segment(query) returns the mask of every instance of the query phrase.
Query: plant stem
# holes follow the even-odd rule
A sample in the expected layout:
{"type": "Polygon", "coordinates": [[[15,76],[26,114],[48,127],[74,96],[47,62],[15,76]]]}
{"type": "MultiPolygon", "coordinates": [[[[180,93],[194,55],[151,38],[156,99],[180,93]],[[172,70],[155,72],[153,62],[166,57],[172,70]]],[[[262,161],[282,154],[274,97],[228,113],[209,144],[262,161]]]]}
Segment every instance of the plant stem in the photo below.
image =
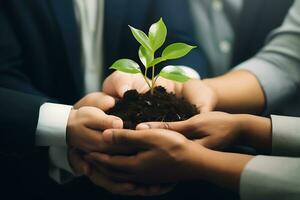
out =
{"type": "Polygon", "coordinates": [[[155,66],[152,66],[152,72],[151,83],[152,81],[151,88],[151,93],[153,96],[155,84],[154,76],[155,72],[155,66]]]}
{"type": "Polygon", "coordinates": [[[156,85],[156,82],[159,77],[159,75],[157,75],[154,81],[154,85],[156,85]]]}
{"type": "Polygon", "coordinates": [[[152,88],[150,84],[147,79],[147,68],[145,68],[145,74],[143,76],[146,82],[149,87],[150,90],[152,88]]]}

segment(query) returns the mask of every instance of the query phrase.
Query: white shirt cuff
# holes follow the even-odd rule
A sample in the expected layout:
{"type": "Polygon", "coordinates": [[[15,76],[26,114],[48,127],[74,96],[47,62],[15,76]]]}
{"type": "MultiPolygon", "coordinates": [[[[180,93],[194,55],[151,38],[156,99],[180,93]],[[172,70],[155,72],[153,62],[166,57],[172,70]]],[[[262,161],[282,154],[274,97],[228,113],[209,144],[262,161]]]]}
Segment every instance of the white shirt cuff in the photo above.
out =
{"type": "Polygon", "coordinates": [[[69,163],[68,156],[68,149],[65,147],[50,147],[49,150],[50,167],[49,170],[49,176],[58,183],[61,184],[67,183],[68,182],[72,180],[74,176],[74,172],[71,167],[69,163]]]}
{"type": "Polygon", "coordinates": [[[246,166],[242,173],[240,181],[240,196],[241,200],[281,200],[286,199],[293,200],[300,199],[300,158],[277,157],[271,156],[257,156],[250,161],[246,166]]]}
{"type": "Polygon", "coordinates": [[[40,107],[38,123],[36,131],[36,145],[39,146],[66,146],[66,132],[67,124],[70,112],[73,106],[59,104],[49,103],[45,103],[40,107]]]}
{"type": "Polygon", "coordinates": [[[272,122],[272,153],[273,155],[284,156],[296,156],[300,157],[300,119],[299,117],[295,117],[279,116],[273,115],[271,116],[272,122]]]}

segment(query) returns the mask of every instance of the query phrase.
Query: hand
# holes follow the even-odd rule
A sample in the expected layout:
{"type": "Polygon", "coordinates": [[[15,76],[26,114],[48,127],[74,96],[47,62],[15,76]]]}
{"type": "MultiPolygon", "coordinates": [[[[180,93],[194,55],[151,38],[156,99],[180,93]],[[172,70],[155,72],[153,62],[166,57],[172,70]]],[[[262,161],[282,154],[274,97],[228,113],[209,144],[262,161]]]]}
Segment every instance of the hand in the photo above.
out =
{"type": "Polygon", "coordinates": [[[91,153],[86,156],[86,159],[96,163],[97,163],[96,168],[112,178],[119,181],[131,181],[148,184],[174,183],[182,180],[193,179],[194,174],[193,171],[194,162],[198,156],[195,156],[196,152],[204,148],[201,146],[187,139],[182,135],[172,131],[160,129],[153,130],[143,130],[139,131],[125,130],[106,130],[103,134],[104,141],[111,145],[116,145],[133,146],[140,149],[136,155],[124,156],[114,156],[98,153],[91,153]]]}
{"type": "Polygon", "coordinates": [[[187,100],[192,104],[196,105],[197,109],[198,109],[199,113],[209,112],[214,110],[217,104],[217,96],[214,90],[206,84],[205,85],[205,81],[194,79],[193,79],[183,84],[183,85],[181,89],[177,94],[183,97],[187,100]]]}
{"type": "Polygon", "coordinates": [[[105,111],[111,108],[115,105],[115,99],[112,97],[102,92],[95,92],[87,95],[80,100],[76,103],[73,105],[74,109],[79,109],[79,108],[87,106],[96,107],[100,109],[105,111]]]}
{"type": "Polygon", "coordinates": [[[174,131],[179,132],[188,138],[195,140],[202,145],[208,148],[215,149],[224,149],[230,145],[235,143],[240,140],[241,126],[239,120],[239,118],[235,115],[219,112],[210,112],[197,115],[187,120],[178,122],[150,122],[139,124],[136,128],[140,130],[143,129],[156,129],[161,128],[168,129],[174,131]]]}
{"type": "Polygon", "coordinates": [[[114,194],[132,196],[153,196],[162,195],[168,192],[173,188],[172,186],[156,185],[144,185],[136,184],[132,182],[120,182],[116,181],[110,177],[100,171],[93,168],[89,176],[90,181],[94,183],[94,184],[103,188],[109,192],[113,193],[114,194]]]}
{"type": "Polygon", "coordinates": [[[91,172],[91,168],[89,163],[83,159],[83,154],[78,150],[74,148],[68,148],[68,159],[70,166],[72,169],[76,177],[77,176],[83,176],[81,175],[89,176],[91,172]]]}
{"type": "Polygon", "coordinates": [[[79,149],[85,152],[98,151],[104,150],[105,145],[104,145],[101,132],[106,129],[113,128],[123,128],[123,123],[121,119],[117,117],[109,115],[106,115],[103,111],[98,108],[94,107],[82,107],[77,110],[75,109],[71,110],[68,121],[67,126],[67,143],[70,147],[79,149]]]}
{"type": "MultiPolygon", "coordinates": [[[[117,71],[116,71],[106,78],[103,84],[103,92],[114,97],[118,98],[122,98],[125,92],[129,90],[136,89],[139,93],[143,93],[147,92],[150,88],[149,87],[145,81],[144,77],[140,74],[130,74],[117,71]]],[[[156,82],[156,86],[161,86],[165,87],[168,92],[176,92],[182,84],[159,77],[156,82]]]]}
{"type": "MultiPolygon", "coordinates": [[[[177,96],[186,98],[189,102],[197,106],[199,112],[206,112],[214,110],[216,106],[217,102],[217,96],[213,89],[207,85],[204,81],[193,79],[185,83],[184,84],[169,80],[159,77],[156,82],[156,86],[161,86],[165,87],[168,92],[174,92],[177,96]]],[[[129,74],[117,71],[105,79],[103,86],[103,92],[109,95],[113,96],[117,98],[122,98],[125,92],[132,89],[136,89],[140,93],[144,93],[149,90],[149,88],[141,74],[129,74]]]]}
{"type": "Polygon", "coordinates": [[[89,163],[83,159],[83,154],[79,151],[73,148],[68,150],[68,154],[69,162],[76,176],[80,176],[84,175],[89,177],[89,178],[94,184],[103,188],[112,193],[122,195],[133,195],[148,196],[161,195],[171,190],[173,188],[170,186],[156,185],[150,186],[137,185],[133,183],[117,182],[111,179],[105,175],[91,167],[89,163]]]}
{"type": "Polygon", "coordinates": [[[102,87],[103,92],[107,93],[107,94],[117,98],[122,98],[125,92],[129,90],[135,89],[140,93],[144,93],[149,90],[149,88],[144,78],[141,74],[130,74],[122,72],[116,71],[113,73],[104,80],[103,85],[103,89],[102,87]]]}

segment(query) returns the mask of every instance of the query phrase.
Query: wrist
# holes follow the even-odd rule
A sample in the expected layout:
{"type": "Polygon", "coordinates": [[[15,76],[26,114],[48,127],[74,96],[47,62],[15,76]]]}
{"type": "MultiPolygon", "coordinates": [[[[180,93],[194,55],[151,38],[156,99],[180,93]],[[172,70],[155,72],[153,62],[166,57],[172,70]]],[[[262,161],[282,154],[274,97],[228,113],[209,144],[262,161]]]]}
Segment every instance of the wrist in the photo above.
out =
{"type": "Polygon", "coordinates": [[[210,155],[210,150],[197,143],[196,141],[189,141],[187,145],[188,150],[186,155],[184,155],[183,163],[185,166],[184,172],[185,171],[189,173],[184,173],[185,177],[181,178],[186,181],[195,180],[206,180],[208,179],[207,174],[209,167],[209,162],[208,162],[210,155]]]}
{"type": "Polygon", "coordinates": [[[214,103],[214,110],[219,111],[221,111],[223,109],[221,104],[222,103],[222,99],[220,102],[220,93],[219,93],[217,88],[219,88],[215,86],[216,81],[214,80],[217,78],[210,78],[208,79],[203,79],[202,81],[205,86],[210,89],[213,94],[214,100],[213,99],[214,103]]]}
{"type": "Polygon", "coordinates": [[[252,115],[244,114],[237,114],[235,116],[240,128],[239,133],[239,138],[240,144],[249,146],[254,148],[259,151],[262,151],[263,153],[267,153],[271,151],[272,141],[272,135],[271,120],[268,118],[260,117],[252,115]]]}
{"type": "Polygon", "coordinates": [[[243,171],[248,162],[253,158],[253,156],[241,154],[230,153],[214,151],[214,150],[207,149],[202,152],[201,159],[199,159],[198,168],[195,178],[209,182],[210,182],[219,186],[224,187],[237,192],[239,189],[240,178],[243,171]]]}
{"type": "Polygon", "coordinates": [[[245,143],[247,140],[249,132],[250,127],[249,129],[250,123],[248,123],[252,120],[248,114],[234,114],[233,117],[234,117],[234,121],[236,121],[237,131],[237,143],[240,144],[245,144],[245,143]]]}
{"type": "Polygon", "coordinates": [[[70,136],[73,130],[74,124],[73,126],[76,116],[77,110],[73,108],[72,108],[69,114],[68,123],[67,121],[66,136],[66,141],[67,145],[70,145],[70,136]]]}

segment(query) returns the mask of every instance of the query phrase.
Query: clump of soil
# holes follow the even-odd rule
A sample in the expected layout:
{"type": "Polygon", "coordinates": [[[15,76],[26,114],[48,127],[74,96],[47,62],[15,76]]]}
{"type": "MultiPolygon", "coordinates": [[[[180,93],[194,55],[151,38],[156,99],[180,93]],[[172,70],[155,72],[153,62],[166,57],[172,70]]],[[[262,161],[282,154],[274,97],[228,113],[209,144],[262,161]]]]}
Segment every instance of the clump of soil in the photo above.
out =
{"type": "Polygon", "coordinates": [[[120,117],[124,122],[124,128],[129,129],[135,129],[137,124],[144,122],[157,121],[163,121],[167,122],[180,121],[185,120],[199,113],[198,112],[196,106],[189,103],[183,98],[178,98],[175,94],[167,92],[165,88],[159,86],[154,89],[153,96],[150,91],[144,94],[140,94],[135,90],[130,90],[125,93],[123,99],[119,100],[114,107],[109,110],[106,114],[114,115],[120,117]]]}

